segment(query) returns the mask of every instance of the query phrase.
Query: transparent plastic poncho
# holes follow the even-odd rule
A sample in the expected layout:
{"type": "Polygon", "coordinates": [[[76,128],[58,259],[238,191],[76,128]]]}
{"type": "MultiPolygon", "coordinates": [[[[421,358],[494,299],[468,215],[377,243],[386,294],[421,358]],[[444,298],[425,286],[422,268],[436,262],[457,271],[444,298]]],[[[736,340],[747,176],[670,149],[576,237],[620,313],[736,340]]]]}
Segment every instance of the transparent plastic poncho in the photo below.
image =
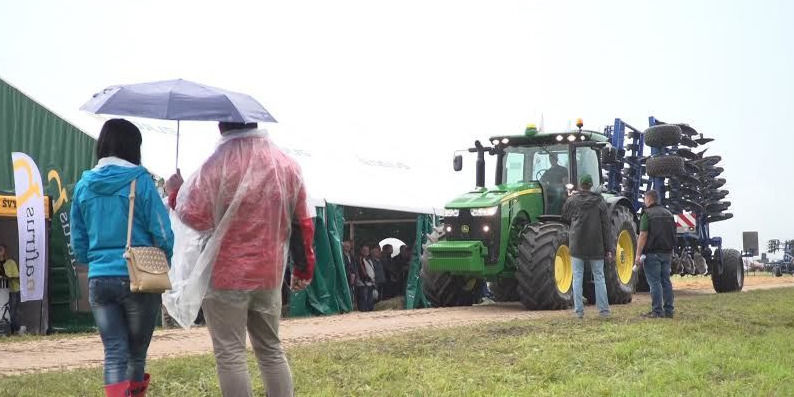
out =
{"type": "Polygon", "coordinates": [[[271,142],[265,130],[245,130],[225,134],[219,142],[212,156],[192,175],[185,181],[178,194],[172,223],[175,234],[175,244],[170,275],[173,289],[163,294],[163,302],[171,316],[184,328],[190,327],[197,316],[203,299],[210,287],[219,290],[240,290],[281,289],[288,255],[288,243],[293,219],[311,218],[312,212],[307,204],[306,193],[298,165],[271,142]]]}

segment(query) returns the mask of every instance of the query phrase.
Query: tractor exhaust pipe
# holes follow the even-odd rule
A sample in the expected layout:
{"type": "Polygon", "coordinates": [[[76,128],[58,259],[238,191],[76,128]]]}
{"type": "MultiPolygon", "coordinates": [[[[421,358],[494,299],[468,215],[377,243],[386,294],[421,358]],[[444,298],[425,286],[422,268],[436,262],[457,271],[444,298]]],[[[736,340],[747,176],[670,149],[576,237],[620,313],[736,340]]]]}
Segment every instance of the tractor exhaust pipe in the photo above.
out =
{"type": "Polygon", "coordinates": [[[484,154],[487,149],[483,147],[478,139],[475,143],[475,148],[468,150],[477,152],[476,168],[476,187],[480,188],[485,186],[485,163],[484,154]]]}

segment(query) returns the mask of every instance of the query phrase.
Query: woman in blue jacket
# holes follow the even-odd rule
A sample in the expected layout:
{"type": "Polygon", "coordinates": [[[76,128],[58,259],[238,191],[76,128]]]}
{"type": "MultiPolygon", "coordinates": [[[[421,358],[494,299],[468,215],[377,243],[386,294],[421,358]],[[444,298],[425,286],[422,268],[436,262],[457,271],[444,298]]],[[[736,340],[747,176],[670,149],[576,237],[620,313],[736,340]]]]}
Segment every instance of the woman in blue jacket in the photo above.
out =
{"type": "Polygon", "coordinates": [[[130,185],[133,179],[137,180],[132,237],[132,246],[155,246],[164,250],[170,262],[174,239],[167,211],[147,170],[140,165],[142,137],[137,127],[125,119],[111,119],[104,124],[96,144],[97,166],[91,170],[85,171],[75,188],[71,210],[72,244],[78,262],[89,264],[89,302],[104,345],[105,356],[104,379],[106,396],[144,396],[149,383],[149,374],[145,373],[145,361],[161,302],[161,294],[131,293],[127,266],[123,254],[126,246],[130,185]]]}

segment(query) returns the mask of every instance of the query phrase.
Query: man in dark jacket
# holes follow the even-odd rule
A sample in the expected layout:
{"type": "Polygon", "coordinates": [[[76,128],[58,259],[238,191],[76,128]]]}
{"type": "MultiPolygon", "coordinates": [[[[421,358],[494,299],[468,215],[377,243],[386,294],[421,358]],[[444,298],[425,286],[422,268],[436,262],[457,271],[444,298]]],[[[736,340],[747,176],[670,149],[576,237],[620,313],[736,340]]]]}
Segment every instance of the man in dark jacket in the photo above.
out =
{"type": "Polygon", "coordinates": [[[657,191],[651,190],[644,194],[644,200],[646,208],[642,215],[640,225],[640,235],[638,241],[635,265],[644,267],[644,272],[649,285],[652,302],[652,311],[643,315],[644,317],[655,318],[665,317],[672,318],[674,313],[672,285],[670,280],[671,266],[671,259],[676,240],[676,230],[675,221],[672,213],[659,204],[659,195],[657,191]],[[641,257],[644,252],[645,256],[644,264],[641,257]]]}
{"type": "Polygon", "coordinates": [[[589,262],[593,276],[597,307],[602,317],[608,317],[610,313],[604,275],[604,259],[611,260],[611,241],[612,235],[607,206],[601,195],[591,192],[593,182],[591,175],[583,175],[580,180],[580,189],[567,199],[563,207],[562,214],[562,221],[570,225],[569,234],[569,244],[573,267],[573,285],[574,309],[575,315],[579,318],[584,317],[583,299],[582,294],[585,263],[589,262]]]}
{"type": "Polygon", "coordinates": [[[357,268],[356,259],[352,252],[352,248],[353,244],[352,241],[344,241],[342,245],[343,249],[343,260],[348,280],[348,284],[350,291],[352,302],[357,302],[355,293],[356,291],[355,284],[358,278],[358,272],[357,268]]]}

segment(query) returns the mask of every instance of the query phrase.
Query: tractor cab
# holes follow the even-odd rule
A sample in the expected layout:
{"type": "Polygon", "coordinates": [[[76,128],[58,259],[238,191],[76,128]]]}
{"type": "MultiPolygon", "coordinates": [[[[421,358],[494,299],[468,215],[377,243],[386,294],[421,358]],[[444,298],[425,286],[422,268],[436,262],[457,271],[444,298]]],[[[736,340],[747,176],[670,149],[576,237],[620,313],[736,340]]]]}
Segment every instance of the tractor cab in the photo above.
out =
{"type": "MultiPolygon", "coordinates": [[[[511,136],[495,136],[490,138],[491,147],[484,147],[477,141],[470,152],[478,152],[477,171],[477,188],[484,188],[484,153],[496,156],[496,171],[495,180],[496,190],[508,192],[521,191],[523,187],[540,184],[543,196],[543,216],[561,216],[562,205],[572,190],[577,190],[579,178],[586,174],[593,178],[593,191],[598,192],[603,183],[601,174],[600,149],[608,144],[605,136],[595,131],[579,130],[557,133],[539,133],[531,124],[523,135],[511,136]]],[[[459,155],[455,157],[455,169],[460,170],[463,165],[459,155]]]]}

